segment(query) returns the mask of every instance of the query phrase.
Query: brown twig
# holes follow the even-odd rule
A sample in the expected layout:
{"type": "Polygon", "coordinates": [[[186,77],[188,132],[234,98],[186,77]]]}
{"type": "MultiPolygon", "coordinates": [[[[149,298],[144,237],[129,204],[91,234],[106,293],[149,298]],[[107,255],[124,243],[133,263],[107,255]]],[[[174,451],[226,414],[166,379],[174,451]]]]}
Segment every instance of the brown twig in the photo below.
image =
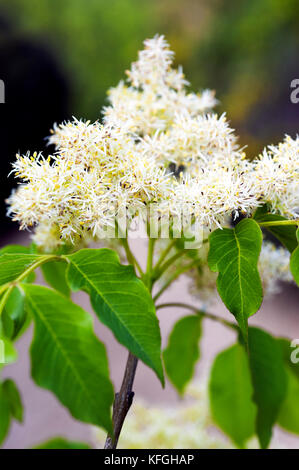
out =
{"type": "Polygon", "coordinates": [[[138,360],[132,353],[129,353],[127,361],[124,375],[120,391],[116,393],[113,408],[113,436],[108,435],[106,439],[105,449],[115,449],[117,445],[120,434],[124,421],[133,401],[134,393],[132,389],[136,371],[138,360]]]}

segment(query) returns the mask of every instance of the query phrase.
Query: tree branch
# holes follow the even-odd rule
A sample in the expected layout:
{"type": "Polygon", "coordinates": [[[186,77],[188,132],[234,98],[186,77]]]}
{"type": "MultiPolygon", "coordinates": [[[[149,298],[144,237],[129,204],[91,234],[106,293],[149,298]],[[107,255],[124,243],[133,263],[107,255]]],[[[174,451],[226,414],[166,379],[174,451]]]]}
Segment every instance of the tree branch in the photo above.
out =
{"type": "Polygon", "coordinates": [[[133,401],[134,393],[132,389],[136,371],[138,360],[132,353],[129,353],[122,383],[120,391],[116,394],[113,407],[113,436],[108,435],[106,441],[104,449],[116,449],[121,430],[125,419],[133,401]]]}
{"type": "Polygon", "coordinates": [[[165,308],[174,307],[186,309],[193,311],[194,313],[202,316],[211,320],[216,321],[223,324],[224,325],[237,331],[239,331],[239,328],[237,324],[228,321],[211,313],[207,312],[196,307],[185,303],[177,302],[173,303],[171,302],[169,303],[164,303],[157,305],[156,306],[156,310],[157,310],[165,308]]]}

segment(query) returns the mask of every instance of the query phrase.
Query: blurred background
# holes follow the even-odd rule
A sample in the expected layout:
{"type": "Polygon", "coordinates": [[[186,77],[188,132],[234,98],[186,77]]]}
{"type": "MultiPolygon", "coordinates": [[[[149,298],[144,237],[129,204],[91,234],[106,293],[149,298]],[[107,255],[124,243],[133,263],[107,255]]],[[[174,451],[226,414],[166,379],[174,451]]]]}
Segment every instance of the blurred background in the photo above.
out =
{"type": "MultiPolygon", "coordinates": [[[[248,145],[248,155],[253,156],[260,152],[265,144],[278,143],[286,132],[294,137],[299,128],[299,105],[290,101],[291,81],[299,76],[299,15],[298,0],[109,0],[0,0],[0,78],[5,84],[5,104],[0,104],[1,221],[2,245],[17,236],[17,227],[6,218],[4,201],[14,184],[12,177],[7,178],[15,153],[46,149],[45,139],[53,123],[74,117],[95,120],[100,117],[101,108],[106,102],[106,90],[124,78],[124,72],[135,59],[144,39],[158,33],[165,35],[176,55],[176,65],[181,64],[194,92],[206,87],[215,89],[220,103],[216,112],[226,112],[243,145],[248,145]]],[[[78,437],[74,429],[81,433],[81,427],[65,416],[65,410],[59,410],[56,401],[46,392],[34,392],[26,377],[28,365],[23,356],[17,366],[12,366],[12,373],[27,386],[27,400],[32,413],[27,428],[15,426],[6,446],[21,446],[30,445],[60,428],[78,437]],[[45,414],[41,413],[41,406],[45,407],[45,414]]],[[[294,320],[299,298],[294,288],[282,297],[287,304],[285,312],[289,311],[289,321],[284,315],[284,333],[299,337],[298,325],[294,320]]],[[[160,397],[161,393],[149,392],[146,379],[142,380],[143,374],[152,381],[153,377],[142,369],[137,384],[149,396],[160,397]]],[[[209,345],[207,356],[212,357],[213,351],[229,341],[220,332],[209,345]]],[[[281,332],[280,303],[271,304],[272,318],[278,318],[276,334],[281,332]]],[[[175,319],[166,313],[162,322],[167,331],[175,319]]],[[[118,367],[119,351],[116,346],[112,367],[123,369],[123,360],[118,367]]]]}
{"type": "MultiPolygon", "coordinates": [[[[293,135],[299,130],[299,106],[290,102],[290,82],[299,76],[298,54],[299,46],[299,10],[297,0],[112,0],[63,0],[0,0],[0,77],[5,83],[6,103],[0,105],[1,167],[1,202],[9,193],[14,181],[5,179],[16,151],[38,150],[45,148],[45,139],[53,123],[75,116],[93,120],[99,118],[101,108],[106,101],[106,90],[124,78],[124,72],[135,59],[144,39],[157,33],[164,34],[176,53],[176,63],[182,65],[193,90],[209,87],[216,90],[220,104],[217,111],[221,113],[225,110],[243,145],[247,144],[250,157],[256,155],[266,143],[277,143],[286,132],[293,135]]],[[[1,203],[2,227],[8,229],[10,223],[3,218],[5,204],[1,203]]]]}

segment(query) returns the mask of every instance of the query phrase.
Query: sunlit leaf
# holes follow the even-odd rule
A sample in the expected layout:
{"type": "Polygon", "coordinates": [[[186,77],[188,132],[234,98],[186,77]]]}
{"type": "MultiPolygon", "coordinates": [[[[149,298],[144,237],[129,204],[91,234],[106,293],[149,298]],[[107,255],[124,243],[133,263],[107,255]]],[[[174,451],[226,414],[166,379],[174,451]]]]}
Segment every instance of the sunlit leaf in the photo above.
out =
{"type": "Polygon", "coordinates": [[[281,407],[278,419],[278,424],[283,428],[290,432],[299,434],[299,409],[298,405],[299,389],[299,362],[297,359],[297,355],[292,353],[296,352],[292,346],[292,341],[283,338],[278,340],[283,355],[287,376],[287,393],[284,401],[281,407]]]}
{"type": "Polygon", "coordinates": [[[67,274],[68,281],[72,290],[77,291],[81,289],[90,295],[92,305],[99,319],[112,330],[117,340],[127,348],[136,356],[155,371],[160,380],[164,383],[161,355],[161,341],[159,325],[155,310],[154,304],[149,292],[141,280],[137,278],[132,267],[121,265],[117,253],[108,249],[83,249],[74,254],[65,256],[70,262],[67,274]]]}

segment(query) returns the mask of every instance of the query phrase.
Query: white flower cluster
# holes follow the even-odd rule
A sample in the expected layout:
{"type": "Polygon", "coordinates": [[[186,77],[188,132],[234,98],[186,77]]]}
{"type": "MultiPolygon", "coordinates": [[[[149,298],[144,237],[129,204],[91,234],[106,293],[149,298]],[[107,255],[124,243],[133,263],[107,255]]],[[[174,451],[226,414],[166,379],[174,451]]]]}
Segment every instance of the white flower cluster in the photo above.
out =
{"type": "Polygon", "coordinates": [[[114,226],[115,220],[123,210],[129,223],[141,211],[155,205],[162,219],[166,217],[182,219],[183,228],[195,220],[207,230],[228,225],[232,213],[236,216],[241,213],[250,215],[255,208],[265,202],[269,202],[273,210],[296,218],[299,206],[298,185],[299,141],[287,137],[284,143],[276,147],[271,147],[253,162],[248,161],[224,115],[220,117],[210,111],[216,103],[213,91],[206,90],[200,94],[186,92],[187,83],[181,69],[172,69],[173,53],[162,35],[145,41],[145,48],[127,73],[128,83],[121,82],[118,86],[110,91],[110,106],[104,109],[104,125],[76,120],[55,127],[49,141],[56,146],[55,154],[46,158],[39,154],[18,156],[13,170],[22,183],[9,199],[9,214],[21,224],[21,228],[36,226],[34,241],[50,249],[62,242],[69,241],[76,243],[96,238],[112,238],[109,228],[114,226]]]}
{"type": "MultiPolygon", "coordinates": [[[[175,406],[161,407],[148,406],[141,401],[134,400],[134,407],[127,417],[123,427],[118,446],[119,448],[128,449],[195,449],[232,448],[233,446],[224,438],[215,436],[209,431],[209,427],[213,424],[209,412],[209,405],[206,386],[196,384],[192,384],[187,388],[186,397],[189,402],[175,406]]],[[[102,448],[105,440],[105,434],[101,429],[94,428],[94,438],[96,446],[102,448]]]]}
{"type": "Polygon", "coordinates": [[[119,85],[109,91],[109,95],[111,106],[105,108],[105,121],[112,124],[121,125],[132,132],[142,136],[151,135],[158,131],[166,131],[171,128],[176,115],[184,111],[192,116],[211,110],[217,102],[212,91],[206,90],[201,94],[187,93],[185,88],[188,84],[181,69],[176,70],[171,67],[174,54],[169,47],[163,36],[157,36],[144,42],[145,49],[139,53],[138,61],[132,64],[131,70],[127,71],[129,86],[121,81],[119,85]]]}
{"type": "Polygon", "coordinates": [[[280,282],[294,282],[289,268],[290,260],[290,253],[282,247],[278,248],[270,242],[264,242],[262,248],[259,260],[259,271],[263,286],[264,296],[269,297],[280,292],[281,288],[280,282]]]}
{"type": "Polygon", "coordinates": [[[295,218],[299,217],[299,135],[294,141],[290,136],[286,136],[284,141],[277,146],[269,146],[254,162],[255,189],[261,196],[265,200],[270,203],[273,212],[279,212],[283,215],[290,218],[295,218]]]}
{"type": "MultiPolygon", "coordinates": [[[[127,416],[119,439],[118,448],[127,449],[222,449],[235,448],[233,443],[221,433],[215,431],[214,424],[210,412],[207,379],[200,382],[195,381],[188,386],[184,397],[184,401],[172,406],[151,406],[139,400],[134,400],[134,405],[127,416]]],[[[106,437],[104,431],[98,428],[92,428],[92,435],[94,443],[97,448],[103,448],[106,437]]],[[[252,437],[247,443],[246,447],[252,449],[258,449],[259,445],[256,437],[252,437]]],[[[271,448],[282,448],[286,445],[275,437],[271,441],[271,448]]]]}
{"type": "MultiPolygon", "coordinates": [[[[259,259],[258,266],[259,273],[262,281],[264,298],[268,298],[280,292],[281,288],[281,282],[293,282],[293,278],[289,269],[290,257],[290,253],[285,249],[281,247],[277,247],[272,243],[268,241],[263,241],[262,247],[259,259]]],[[[217,298],[217,294],[216,281],[218,273],[213,272],[209,269],[207,261],[208,253],[208,248],[205,244],[199,251],[199,256],[202,262],[200,268],[200,273],[197,269],[193,269],[187,273],[191,280],[190,289],[190,293],[199,299],[204,306],[210,306],[217,298]]]]}
{"type": "Polygon", "coordinates": [[[21,228],[38,225],[34,239],[37,243],[45,246],[49,249],[63,241],[77,242],[83,239],[104,238],[106,231],[109,238],[109,227],[114,227],[115,217],[124,209],[132,218],[142,206],[150,201],[165,198],[170,190],[170,177],[161,165],[157,165],[155,160],[137,152],[131,137],[116,128],[74,120],[75,121],[55,127],[54,132],[48,141],[56,145],[57,153],[45,159],[41,154],[18,156],[13,166],[13,170],[23,183],[9,199],[10,206],[9,213],[13,214],[13,219],[21,222],[21,228]]]}

